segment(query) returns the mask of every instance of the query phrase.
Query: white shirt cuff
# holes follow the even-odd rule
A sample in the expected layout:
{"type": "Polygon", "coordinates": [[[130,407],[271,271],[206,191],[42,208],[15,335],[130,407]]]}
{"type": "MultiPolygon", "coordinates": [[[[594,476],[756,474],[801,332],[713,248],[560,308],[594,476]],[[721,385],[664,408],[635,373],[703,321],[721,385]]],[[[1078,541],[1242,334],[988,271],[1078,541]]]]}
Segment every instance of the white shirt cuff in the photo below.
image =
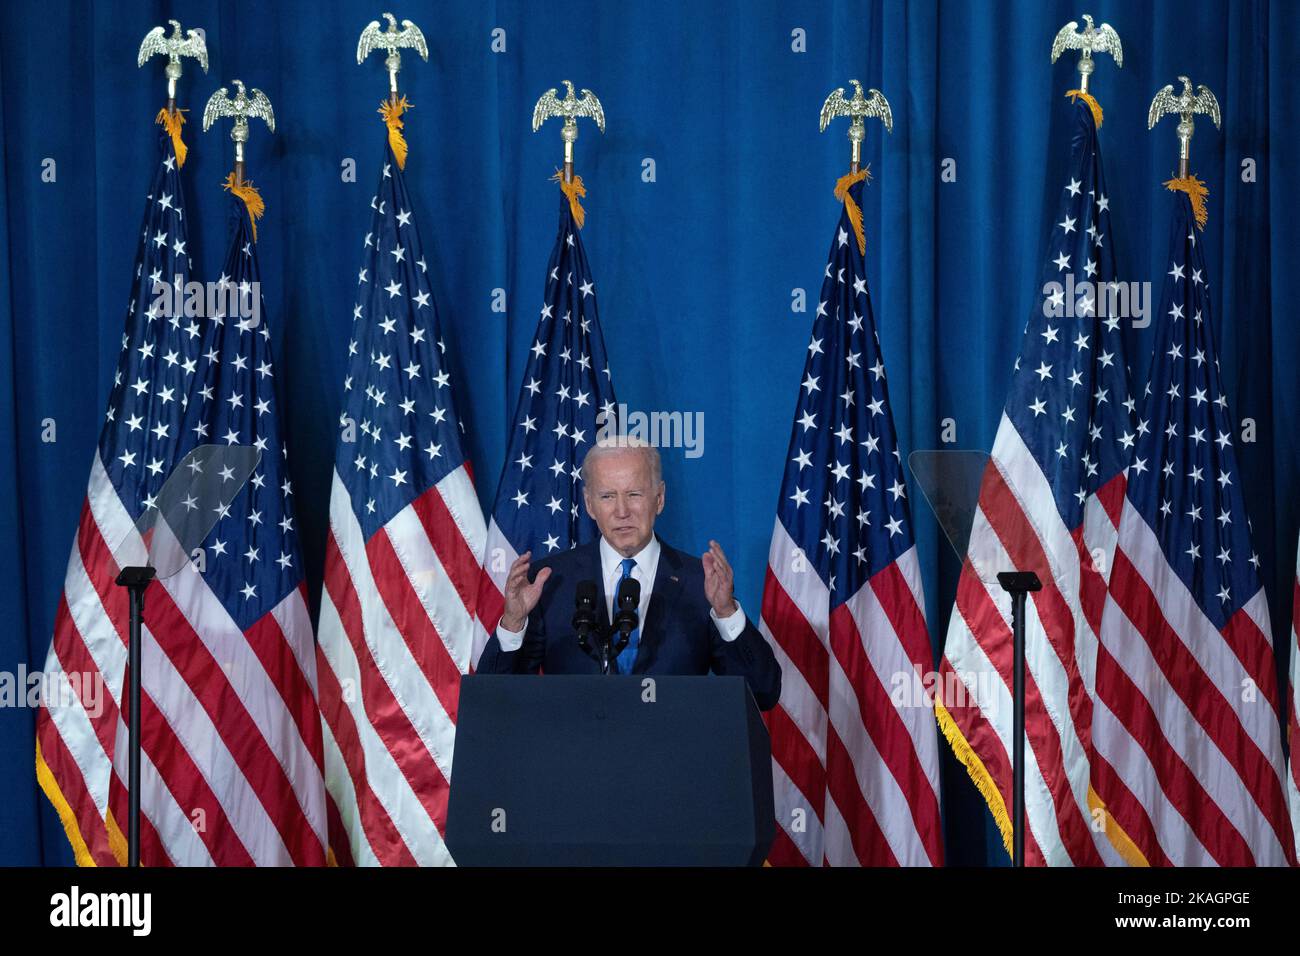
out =
{"type": "Polygon", "coordinates": [[[508,630],[499,624],[496,630],[496,636],[503,652],[508,653],[518,651],[522,645],[526,628],[517,632],[508,630]]]}
{"type": "Polygon", "coordinates": [[[729,642],[736,640],[743,632],[746,626],[746,619],[742,608],[737,600],[737,610],[725,618],[720,618],[710,607],[710,616],[724,641],[729,642]]]}

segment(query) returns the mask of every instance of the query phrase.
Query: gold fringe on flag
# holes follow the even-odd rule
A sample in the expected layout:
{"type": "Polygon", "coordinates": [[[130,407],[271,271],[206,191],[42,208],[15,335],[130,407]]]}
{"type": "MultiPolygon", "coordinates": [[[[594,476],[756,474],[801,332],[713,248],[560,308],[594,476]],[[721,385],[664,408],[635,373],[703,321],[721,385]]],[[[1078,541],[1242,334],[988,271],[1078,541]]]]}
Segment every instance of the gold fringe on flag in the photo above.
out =
{"type": "Polygon", "coordinates": [[[951,715],[943,704],[936,699],[934,705],[936,719],[956,758],[964,766],[973,782],[985,801],[999,829],[1008,855],[1013,852],[1013,827],[1006,804],[991,775],[978,755],[967,741],[951,715]]]}
{"type": "Polygon", "coordinates": [[[1208,189],[1205,183],[1192,174],[1184,178],[1177,177],[1165,182],[1164,186],[1171,191],[1181,191],[1186,193],[1190,200],[1198,228],[1203,230],[1208,219],[1208,211],[1206,205],[1206,199],[1208,195],[1208,189]]]}
{"type": "Polygon", "coordinates": [[[1098,129],[1102,126],[1103,120],[1103,111],[1098,101],[1089,93],[1080,89],[1068,90],[1066,95],[1074,101],[1081,98],[1088,104],[1094,117],[1095,125],[1098,129]]]}
{"type": "Polygon", "coordinates": [[[1126,864],[1132,867],[1149,867],[1150,863],[1141,851],[1113,817],[1090,784],[1087,793],[1087,799],[1090,809],[1094,816],[1100,812],[1107,838],[1126,864]]]}
{"type": "Polygon", "coordinates": [[[834,192],[836,199],[843,202],[854,230],[861,254],[865,254],[865,236],[861,210],[851,196],[849,190],[853,185],[870,179],[869,167],[865,167],[858,172],[846,174],[838,180],[834,192]]]}
{"type": "Polygon", "coordinates": [[[249,214],[252,228],[253,240],[257,241],[257,228],[256,221],[262,217],[265,211],[265,205],[263,199],[250,181],[236,182],[235,175],[232,171],[223,184],[225,189],[231,192],[245,203],[249,214]]]}
{"type": "Polygon", "coordinates": [[[572,216],[579,229],[583,228],[585,220],[585,212],[578,199],[586,196],[586,189],[580,176],[574,175],[572,182],[566,182],[561,171],[557,170],[550,180],[559,182],[562,191],[569,201],[572,216]]]}
{"type": "Polygon", "coordinates": [[[388,130],[389,143],[400,168],[404,170],[405,163],[408,151],[408,146],[401,132],[404,123],[400,118],[405,111],[413,107],[404,95],[395,101],[391,100],[382,101],[379,111],[388,130]]]}
{"type": "Polygon", "coordinates": [[[169,110],[165,107],[157,114],[155,122],[164,126],[172,141],[178,164],[183,167],[187,155],[188,149],[182,138],[181,128],[185,121],[182,109],[169,110]]]}
{"type": "Polygon", "coordinates": [[[39,738],[36,742],[36,775],[38,784],[54,807],[73,851],[76,865],[80,867],[94,867],[96,863],[82,835],[75,813],[62,793],[58,783],[43,757],[39,738]]]}
{"type": "MultiPolygon", "coordinates": [[[[1013,854],[1013,826],[1007,806],[989,771],[962,733],[955,720],[943,704],[936,699],[934,705],[936,719],[957,760],[961,763],[985,801],[999,829],[1008,857],[1013,854]]],[[[1089,806],[1094,814],[1100,811],[1107,838],[1129,866],[1150,866],[1149,862],[1110,813],[1090,784],[1087,795],[1089,806]]]]}

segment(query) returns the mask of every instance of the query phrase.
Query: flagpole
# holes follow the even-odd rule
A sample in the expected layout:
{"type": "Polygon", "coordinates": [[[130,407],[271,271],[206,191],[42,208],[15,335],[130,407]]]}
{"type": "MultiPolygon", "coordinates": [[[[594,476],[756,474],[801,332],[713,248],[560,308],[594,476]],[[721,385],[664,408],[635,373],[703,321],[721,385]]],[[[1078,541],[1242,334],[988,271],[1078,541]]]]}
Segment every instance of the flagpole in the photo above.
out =
{"type": "Polygon", "coordinates": [[[203,131],[207,131],[217,119],[224,117],[234,117],[231,138],[235,144],[235,159],[233,171],[233,187],[239,189],[246,188],[244,146],[249,137],[249,117],[260,118],[265,122],[271,132],[275,132],[275,119],[271,103],[264,93],[256,87],[247,90],[241,80],[235,79],[231,83],[236,87],[236,95],[230,98],[226,87],[222,87],[211,96],[205,106],[203,118],[203,131]]]}
{"type": "Polygon", "coordinates": [[[390,13],[384,13],[383,17],[388,21],[388,28],[381,30],[379,20],[371,21],[363,30],[359,39],[357,51],[357,63],[361,66],[372,51],[385,49],[387,53],[384,63],[389,79],[389,105],[395,107],[399,101],[398,74],[401,68],[400,49],[412,49],[427,62],[429,57],[427,43],[421,30],[411,20],[403,20],[399,30],[396,18],[390,13]]]}
{"type": "Polygon", "coordinates": [[[1012,813],[1013,841],[1012,866],[1024,867],[1025,801],[1025,765],[1024,758],[1025,726],[1025,614],[1027,593],[1041,591],[1042,583],[1033,571],[998,572],[997,579],[1002,588],[1012,596],[1013,664],[1013,809],[1012,813]]]}
{"type": "Polygon", "coordinates": [[[856,176],[861,170],[861,147],[865,137],[865,117],[875,117],[881,120],[887,132],[892,133],[892,111],[888,102],[880,90],[868,89],[865,95],[861,81],[853,79],[849,81],[856,91],[851,98],[845,100],[843,87],[837,88],[824,101],[820,115],[820,131],[824,132],[833,119],[842,116],[849,117],[851,121],[847,135],[851,145],[851,160],[850,175],[856,176]]]}
{"type": "Polygon", "coordinates": [[[1178,80],[1183,86],[1182,92],[1175,95],[1173,84],[1168,84],[1156,93],[1149,107],[1148,130],[1152,129],[1164,115],[1176,114],[1180,117],[1176,130],[1179,142],[1179,179],[1186,180],[1190,174],[1190,143],[1194,129],[1193,118],[1195,114],[1203,114],[1210,118],[1216,127],[1221,127],[1221,116],[1219,104],[1213,93],[1202,83],[1194,94],[1191,80],[1186,76],[1179,76],[1178,80]]]}
{"type": "Polygon", "coordinates": [[[181,22],[169,19],[173,34],[168,38],[164,26],[156,26],[144,38],[138,51],[137,64],[141,68],[154,54],[164,54],[169,58],[164,71],[168,82],[166,111],[170,114],[175,114],[177,84],[183,73],[183,56],[197,59],[204,72],[208,72],[208,59],[203,30],[191,29],[183,34],[181,22]]]}
{"type": "Polygon", "coordinates": [[[574,145],[578,137],[577,117],[591,118],[603,134],[605,127],[604,111],[600,100],[589,90],[583,88],[581,97],[576,96],[574,84],[568,80],[563,80],[567,92],[563,99],[558,98],[558,88],[552,88],[542,95],[535,104],[532,125],[533,132],[537,132],[548,118],[556,117],[564,120],[561,132],[564,149],[563,182],[568,185],[574,183],[574,145]]]}
{"type": "MultiPolygon", "coordinates": [[[[123,566],[114,583],[129,590],[129,603],[127,696],[128,702],[128,770],[127,774],[128,804],[128,867],[139,868],[141,819],[140,798],[142,752],[141,731],[141,667],[142,627],[145,591],[157,573],[152,565],[123,566]]],[[[183,73],[182,57],[189,56],[198,60],[205,73],[209,67],[203,31],[191,30],[184,36],[180,22],[169,19],[173,34],[168,38],[164,27],[156,26],[145,36],[138,51],[137,64],[140,68],[155,54],[165,54],[168,58],[164,73],[168,81],[166,113],[175,117],[177,84],[183,73]]],[[[179,124],[173,130],[178,160],[184,162],[183,148],[179,143],[179,124]]]]}

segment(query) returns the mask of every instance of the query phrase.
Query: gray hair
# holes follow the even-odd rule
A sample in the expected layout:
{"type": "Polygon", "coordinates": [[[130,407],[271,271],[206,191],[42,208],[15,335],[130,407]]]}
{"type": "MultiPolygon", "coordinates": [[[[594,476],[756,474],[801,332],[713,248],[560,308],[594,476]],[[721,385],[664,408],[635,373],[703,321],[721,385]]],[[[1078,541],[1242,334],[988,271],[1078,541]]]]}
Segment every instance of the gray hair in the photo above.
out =
{"type": "Polygon", "coordinates": [[[585,486],[590,479],[590,465],[597,459],[631,449],[642,449],[648,454],[653,482],[656,486],[662,483],[662,465],[658,448],[638,437],[623,435],[615,435],[599,439],[586,454],[580,468],[580,476],[585,486]]]}

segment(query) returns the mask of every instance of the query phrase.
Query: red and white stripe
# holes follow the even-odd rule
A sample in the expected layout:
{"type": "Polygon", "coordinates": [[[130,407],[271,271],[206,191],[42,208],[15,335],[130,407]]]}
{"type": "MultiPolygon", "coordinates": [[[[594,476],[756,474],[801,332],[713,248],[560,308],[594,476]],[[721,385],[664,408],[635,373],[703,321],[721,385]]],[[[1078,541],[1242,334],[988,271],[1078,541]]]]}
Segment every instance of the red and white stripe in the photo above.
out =
{"type": "Polygon", "coordinates": [[[504,586],[509,569],[519,555],[493,517],[488,527],[484,553],[484,560],[478,587],[476,613],[476,630],[472,653],[472,663],[476,666],[487,641],[496,628],[504,609],[504,586]]]}
{"type": "Polygon", "coordinates": [[[1297,697],[1300,692],[1300,616],[1300,546],[1298,544],[1296,574],[1293,584],[1293,614],[1292,618],[1289,675],[1289,691],[1287,705],[1286,723],[1288,731],[1290,762],[1287,784],[1292,827],[1296,843],[1296,855],[1300,859],[1300,758],[1297,754],[1297,749],[1300,745],[1300,725],[1297,718],[1297,712],[1300,708],[1297,697]]]}
{"type": "MultiPolygon", "coordinates": [[[[142,637],[142,710],[141,861],[147,865],[319,865],[325,863],[327,830],[312,632],[301,588],[246,631],[241,631],[199,574],[185,569],[147,589],[142,637]]],[[[146,547],[96,455],[46,664],[47,678],[64,688],[40,710],[37,723],[38,778],[59,812],[80,864],[116,865],[126,863],[127,714],[123,711],[129,610],[125,590],[114,583],[120,564],[144,564],[146,547]]]]}
{"type": "Polygon", "coordinates": [[[1126,499],[1119,525],[1119,540],[1102,623],[1097,675],[1097,717],[1093,732],[1098,771],[1096,789],[1134,846],[1152,864],[1193,865],[1283,865],[1294,860],[1294,845],[1283,782],[1281,737],[1277,717],[1280,706],[1267,605],[1262,588],[1219,629],[1205,615],[1163,555],[1156,534],[1126,499]]]}
{"type": "Polygon", "coordinates": [[[945,645],[936,709],[943,730],[988,802],[1009,849],[1011,845],[1013,660],[1010,597],[996,581],[998,571],[1035,571],[1044,586],[1026,604],[1026,862],[1032,865],[1094,865],[1123,863],[1121,855],[1104,835],[1112,824],[1090,789],[1090,732],[1099,629],[1126,478],[1118,475],[1085,501],[1083,526],[1070,530],[1061,519],[1050,485],[1010,419],[1003,415],[983,481],[945,645]]]}
{"type": "Polygon", "coordinates": [[[451,865],[444,839],[460,679],[469,669],[476,630],[474,607],[485,536],[482,515],[467,467],[463,464],[421,495],[365,541],[346,487],[335,472],[330,505],[330,526],[318,633],[321,712],[325,726],[325,781],[331,803],[330,845],[340,862],[364,865],[451,865]]]}
{"type": "Polygon", "coordinates": [[[937,740],[931,702],[916,690],[932,662],[915,547],[869,580],[848,602],[830,610],[830,593],[818,574],[795,565],[797,546],[777,519],[771,543],[760,627],[782,667],[782,701],[766,717],[772,740],[777,839],[768,859],[776,865],[941,865],[942,857],[937,740]]]}

